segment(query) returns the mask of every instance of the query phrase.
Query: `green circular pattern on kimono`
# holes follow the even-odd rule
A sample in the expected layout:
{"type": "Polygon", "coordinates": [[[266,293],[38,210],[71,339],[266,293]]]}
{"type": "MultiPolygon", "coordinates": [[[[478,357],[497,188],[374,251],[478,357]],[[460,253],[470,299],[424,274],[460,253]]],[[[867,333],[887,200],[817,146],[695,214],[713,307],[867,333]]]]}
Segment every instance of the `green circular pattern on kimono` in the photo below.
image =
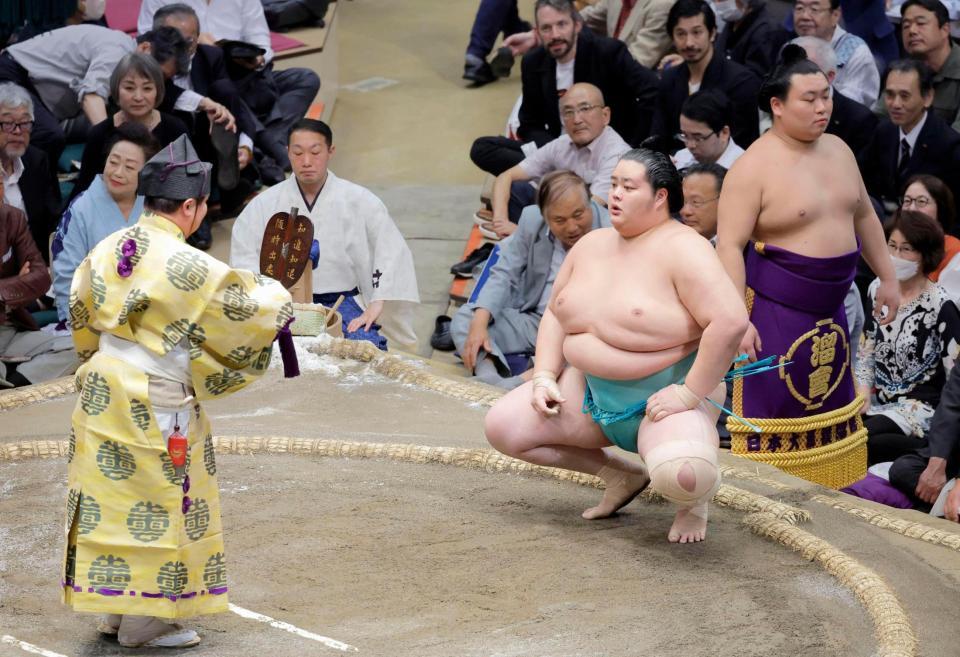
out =
{"type": "Polygon", "coordinates": [[[226,356],[226,360],[233,366],[237,368],[243,368],[247,366],[254,355],[256,353],[254,349],[246,346],[241,346],[233,349],[226,356]]]}
{"type": "Polygon", "coordinates": [[[123,558],[110,555],[101,555],[93,561],[88,571],[87,577],[91,586],[99,588],[105,588],[117,590],[125,590],[131,581],[131,570],[129,565],[123,558]]]}
{"type": "MultiPolygon", "coordinates": [[[[168,453],[164,452],[159,455],[162,471],[164,477],[170,484],[180,486],[183,482],[183,476],[178,476],[176,470],[168,453]]],[[[191,460],[191,450],[187,449],[186,460],[184,470],[184,474],[189,473],[191,460]]]]}
{"type": "Polygon", "coordinates": [[[72,462],[74,458],[76,449],[76,439],[75,430],[71,429],[69,436],[68,443],[68,451],[67,458],[68,464],[72,462]]]}
{"type": "Polygon", "coordinates": [[[184,517],[184,528],[185,532],[190,539],[195,541],[200,539],[206,532],[210,523],[210,510],[209,505],[205,499],[198,498],[193,500],[189,510],[184,517]]]}
{"type": "Polygon", "coordinates": [[[77,490],[72,488],[68,490],[67,501],[67,522],[68,528],[74,521],[80,500],[80,492],[77,490]]]}
{"type": "Polygon", "coordinates": [[[217,552],[208,559],[204,568],[203,577],[204,584],[207,589],[212,589],[222,587],[226,585],[226,566],[223,552],[217,552]]]}
{"type": "Polygon", "coordinates": [[[72,584],[75,578],[76,566],[76,561],[77,547],[73,545],[67,547],[65,563],[65,579],[68,584],[72,584]]]}
{"type": "Polygon", "coordinates": [[[87,375],[83,382],[80,393],[80,406],[85,413],[90,416],[94,416],[98,415],[107,409],[110,403],[111,395],[110,388],[105,377],[94,371],[90,371],[87,375]]]}
{"type": "Polygon", "coordinates": [[[186,566],[180,561],[169,561],[163,565],[160,569],[156,580],[160,591],[166,595],[180,596],[186,588],[188,581],[188,572],[186,566]]]}
{"type": "Polygon", "coordinates": [[[234,388],[243,386],[246,382],[244,376],[240,373],[226,368],[220,372],[213,373],[205,377],[204,382],[205,388],[213,395],[220,395],[225,393],[234,388]]]}
{"type": "Polygon", "coordinates": [[[144,402],[138,399],[131,399],[130,406],[130,410],[131,418],[141,431],[146,432],[150,425],[150,411],[144,402]]]}
{"type": "Polygon", "coordinates": [[[261,350],[256,359],[251,365],[254,370],[259,372],[266,371],[270,363],[272,352],[272,345],[270,345],[261,350]]]}
{"type": "Polygon", "coordinates": [[[176,253],[168,259],[165,269],[167,280],[176,288],[182,291],[190,292],[200,289],[206,281],[209,271],[205,256],[198,253],[194,253],[184,250],[176,253]]]}
{"type": "Polygon", "coordinates": [[[281,330],[286,326],[288,321],[294,317],[294,311],[292,302],[285,302],[278,312],[276,327],[277,331],[281,330]]]}
{"type": "Polygon", "coordinates": [[[224,293],[223,308],[223,313],[230,321],[245,321],[251,318],[258,312],[260,307],[259,303],[249,296],[243,286],[236,284],[231,284],[226,289],[224,293]]]}
{"type": "Polygon", "coordinates": [[[77,520],[78,534],[85,535],[92,533],[99,524],[102,518],[101,508],[98,502],[91,496],[87,494],[80,494],[79,512],[77,520]]]}
{"type": "Polygon", "coordinates": [[[199,345],[205,341],[206,337],[205,330],[197,324],[186,319],[178,319],[165,326],[163,330],[162,342],[165,353],[168,353],[178,345],[185,339],[188,341],[192,360],[199,356],[193,355],[194,350],[199,351],[199,345]]]}
{"type": "Polygon", "coordinates": [[[118,317],[118,325],[122,325],[126,324],[131,315],[144,312],[149,308],[151,301],[148,295],[139,288],[135,288],[128,293],[125,299],[118,317]]]}
{"type": "Polygon", "coordinates": [[[71,292],[69,297],[68,304],[69,323],[72,330],[76,331],[82,329],[89,323],[90,317],[90,311],[79,297],[76,292],[71,292]]]}
{"type": "Polygon", "coordinates": [[[213,476],[215,475],[217,471],[214,446],[212,439],[212,434],[208,434],[204,440],[204,465],[208,475],[213,476]]]}
{"type": "Polygon", "coordinates": [[[114,253],[118,261],[123,257],[122,248],[124,243],[129,239],[133,239],[137,245],[136,252],[130,258],[131,264],[135,266],[139,263],[149,248],[150,244],[149,233],[139,226],[134,226],[129,230],[124,232],[120,237],[116,245],[114,253]]]}
{"type": "Polygon", "coordinates": [[[90,287],[94,310],[98,310],[106,300],[107,290],[106,283],[102,276],[95,270],[91,270],[91,280],[90,287]]]}
{"type": "Polygon", "coordinates": [[[148,501],[140,501],[130,509],[126,519],[127,528],[133,538],[139,541],[147,543],[157,540],[166,532],[170,525],[170,519],[168,511],[162,506],[148,501]]]}
{"type": "Polygon", "coordinates": [[[133,475],[136,470],[136,462],[133,455],[127,447],[115,441],[107,440],[102,443],[97,453],[97,465],[103,475],[110,480],[118,481],[127,479],[133,475]]]}

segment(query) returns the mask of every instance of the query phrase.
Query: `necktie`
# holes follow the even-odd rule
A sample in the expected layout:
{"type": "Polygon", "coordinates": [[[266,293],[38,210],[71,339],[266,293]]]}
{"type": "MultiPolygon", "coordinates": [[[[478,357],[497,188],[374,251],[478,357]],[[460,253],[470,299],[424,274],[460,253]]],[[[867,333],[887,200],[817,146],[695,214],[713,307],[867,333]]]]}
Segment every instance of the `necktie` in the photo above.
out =
{"type": "Polygon", "coordinates": [[[898,177],[902,177],[906,170],[910,157],[910,145],[906,138],[902,138],[901,143],[900,156],[898,168],[898,177]]]}

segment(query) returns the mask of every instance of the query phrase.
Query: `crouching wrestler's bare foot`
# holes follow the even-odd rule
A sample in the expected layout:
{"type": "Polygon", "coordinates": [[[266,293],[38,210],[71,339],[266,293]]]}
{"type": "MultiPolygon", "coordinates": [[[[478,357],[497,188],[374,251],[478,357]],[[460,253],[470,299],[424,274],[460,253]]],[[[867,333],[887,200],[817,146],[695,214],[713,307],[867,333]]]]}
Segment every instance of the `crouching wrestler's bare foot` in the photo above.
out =
{"type": "Polygon", "coordinates": [[[611,517],[632,501],[650,485],[650,478],[646,471],[631,472],[614,469],[606,465],[596,475],[605,482],[604,494],[600,503],[596,506],[587,509],[581,514],[584,519],[591,520],[611,517]]]}

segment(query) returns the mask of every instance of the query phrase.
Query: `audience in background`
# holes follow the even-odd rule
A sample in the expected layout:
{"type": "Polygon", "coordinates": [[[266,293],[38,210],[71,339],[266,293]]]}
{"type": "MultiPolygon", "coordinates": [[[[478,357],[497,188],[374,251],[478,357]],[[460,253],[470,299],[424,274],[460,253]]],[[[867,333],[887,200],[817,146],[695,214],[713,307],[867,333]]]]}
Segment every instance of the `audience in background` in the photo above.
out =
{"type": "Polygon", "coordinates": [[[868,461],[870,465],[894,460],[927,445],[926,435],[946,379],[960,347],[960,313],[943,288],[928,279],[943,258],[943,231],[937,221],[920,212],[904,211],[898,213],[884,225],[888,246],[900,284],[901,300],[896,317],[888,324],[880,326],[873,312],[879,280],[873,282],[868,289],[866,320],[855,376],[858,391],[867,398],[862,411],[868,434],[868,461]],[[875,390],[875,404],[869,396],[875,390]]]}
{"type": "Polygon", "coordinates": [[[474,163],[484,171],[497,175],[518,164],[533,150],[560,136],[562,124],[557,100],[576,82],[589,82],[600,89],[611,114],[611,126],[628,144],[637,145],[649,135],[652,108],[655,103],[657,88],[656,76],[632,57],[624,44],[614,39],[594,35],[588,30],[582,30],[582,21],[570,0],[536,0],[536,29],[542,44],[525,55],[521,64],[522,82],[522,102],[519,113],[518,141],[500,137],[481,137],[474,142],[470,156],[474,163]]]}
{"type": "Polygon", "coordinates": [[[682,105],[680,119],[680,132],[674,137],[686,146],[673,156],[675,166],[681,171],[698,163],[707,164],[716,163],[728,170],[744,151],[731,137],[731,124],[733,120],[733,111],[729,100],[723,92],[712,90],[702,90],[690,95],[682,105]]]}
{"type": "Polygon", "coordinates": [[[652,69],[668,51],[670,47],[670,38],[665,32],[666,18],[674,0],[598,0],[597,2],[582,9],[581,14],[587,26],[598,34],[618,39],[626,44],[631,55],[641,64],[652,69]]]}
{"type": "Polygon", "coordinates": [[[932,107],[935,113],[956,130],[960,130],[960,52],[960,47],[951,41],[949,16],[946,8],[940,0],[908,0],[900,6],[901,18],[901,32],[903,47],[909,56],[926,64],[933,73],[934,97],[932,107]]]}
{"type": "Polygon", "coordinates": [[[51,247],[54,295],[58,318],[62,322],[69,320],[69,295],[74,272],[91,250],[104,238],[137,222],[143,212],[143,197],[137,194],[139,174],[145,163],[156,153],[160,146],[153,134],[140,121],[123,122],[111,131],[106,144],[107,152],[101,174],[94,176],[89,185],[64,211],[51,247]]]}
{"type": "Polygon", "coordinates": [[[79,174],[75,180],[70,200],[75,198],[89,187],[92,182],[103,170],[110,144],[119,127],[126,123],[136,123],[145,127],[160,144],[168,144],[187,131],[186,125],[179,118],[158,110],[164,98],[165,82],[161,68],[151,56],[137,52],[126,55],[119,62],[110,77],[110,97],[119,109],[105,120],[92,127],[87,137],[79,174]]]}
{"type": "Polygon", "coordinates": [[[726,169],[718,163],[696,163],[683,170],[683,196],[684,204],[679,213],[681,221],[695,230],[701,235],[715,244],[718,217],[717,212],[718,204],[726,169]]]}
{"type": "Polygon", "coordinates": [[[748,68],[758,77],[762,79],[773,69],[780,49],[789,37],[789,33],[777,24],[767,11],[766,0],[720,0],[713,4],[718,16],[726,24],[717,37],[716,50],[726,58],[748,68]]]}
{"type": "Polygon", "coordinates": [[[537,194],[537,206],[528,207],[521,216],[517,232],[501,246],[499,258],[474,302],[462,305],[452,319],[450,333],[466,368],[479,379],[489,384],[511,389],[528,380],[529,376],[511,371],[510,356],[530,356],[534,353],[539,323],[550,297],[553,285],[567,252],[581,238],[592,229],[610,226],[607,210],[591,197],[585,181],[571,171],[555,171],[544,176],[537,194]]]}
{"type": "Polygon", "coordinates": [[[512,233],[523,209],[534,202],[536,194],[534,188],[528,183],[556,170],[570,170],[588,184],[590,195],[605,205],[613,169],[620,158],[631,147],[609,126],[610,112],[599,89],[589,83],[577,83],[560,99],[560,112],[565,128],[564,134],[540,148],[517,165],[498,176],[494,184],[492,198],[492,216],[490,224],[481,227],[503,238],[512,233]]]}
{"type": "Polygon", "coordinates": [[[528,32],[531,28],[530,23],[520,18],[517,0],[480,0],[476,15],[471,29],[468,47],[466,51],[463,77],[478,86],[492,82],[499,77],[508,77],[514,62],[514,55],[509,46],[502,46],[489,64],[487,58],[493,49],[497,36],[502,33],[505,38],[517,33],[528,32]]]}
{"type": "Polygon", "coordinates": [[[30,143],[34,125],[34,104],[32,96],[23,88],[13,83],[0,83],[0,172],[5,189],[4,203],[18,209],[24,213],[33,239],[45,262],[49,259],[47,245],[59,219],[61,200],[60,190],[54,170],[45,153],[30,143]]]}
{"type": "Polygon", "coordinates": [[[701,90],[719,90],[726,94],[733,106],[732,135],[735,142],[745,148],[755,140],[759,133],[757,103],[760,81],[748,68],[715,53],[716,23],[713,11],[704,0],[677,0],[670,11],[667,23],[667,30],[682,61],[675,63],[676,59],[667,60],[661,75],[657,108],[651,133],[665,139],[681,132],[679,123],[682,105],[689,95],[701,90]]]}
{"type": "Polygon", "coordinates": [[[877,65],[869,47],[863,39],[846,31],[839,25],[841,17],[840,0],[796,0],[793,10],[794,27],[798,36],[814,36],[830,43],[836,53],[838,70],[834,83],[835,88],[854,100],[872,108],[878,96],[880,89],[880,76],[877,65]]]}
{"type": "Polygon", "coordinates": [[[956,197],[960,189],[960,134],[950,128],[949,124],[934,112],[928,111],[934,96],[931,70],[919,60],[897,60],[890,65],[885,77],[883,100],[890,118],[882,120],[865,159],[864,181],[870,194],[891,209],[896,207],[899,194],[910,175],[921,173],[937,176],[949,186],[956,197]]]}

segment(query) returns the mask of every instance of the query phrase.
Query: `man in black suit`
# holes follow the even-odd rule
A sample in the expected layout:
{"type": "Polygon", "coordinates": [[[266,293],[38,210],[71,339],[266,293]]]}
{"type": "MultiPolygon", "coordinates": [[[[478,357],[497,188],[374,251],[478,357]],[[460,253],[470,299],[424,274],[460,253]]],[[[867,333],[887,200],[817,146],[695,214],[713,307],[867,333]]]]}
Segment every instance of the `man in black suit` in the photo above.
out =
{"type": "Polygon", "coordinates": [[[745,67],[715,52],[716,20],[713,11],[704,0],[677,0],[668,15],[667,30],[682,61],[676,63],[676,58],[664,58],[669,67],[662,73],[659,88],[659,100],[651,132],[662,139],[668,139],[679,132],[679,118],[684,100],[696,90],[719,89],[730,99],[734,109],[732,133],[735,142],[745,149],[759,136],[759,120],[757,106],[760,79],[745,67]]]}
{"type": "Polygon", "coordinates": [[[774,20],[767,10],[766,0],[721,0],[715,4],[718,16],[725,21],[725,27],[718,37],[715,49],[727,59],[747,67],[761,79],[773,70],[780,49],[789,38],[789,33],[774,20]]]}
{"type": "Polygon", "coordinates": [[[2,195],[4,202],[21,210],[26,214],[30,231],[45,261],[49,262],[49,237],[56,228],[60,217],[61,194],[58,182],[50,166],[45,152],[30,144],[30,140],[34,117],[33,101],[30,94],[23,88],[12,83],[1,83],[0,88],[0,172],[6,192],[2,195]]]}
{"type": "MultiPolygon", "coordinates": [[[[213,174],[220,191],[222,216],[234,216],[255,184],[257,174],[251,165],[254,154],[253,136],[256,132],[256,119],[243,101],[234,83],[228,75],[223,53],[219,47],[199,44],[200,26],[195,10],[185,5],[178,4],[165,7],[154,14],[154,32],[172,28],[177,30],[187,42],[190,56],[188,70],[167,80],[162,111],[177,113],[190,128],[190,137],[200,158],[214,164],[213,174]]],[[[193,246],[205,250],[212,245],[211,221],[208,217],[189,239],[193,246]]],[[[271,167],[264,165],[259,173],[267,184],[276,184],[284,179],[282,170],[275,164],[271,167]]]]}
{"type": "Polygon", "coordinates": [[[955,132],[946,121],[929,109],[934,99],[933,73],[923,62],[910,59],[891,62],[883,83],[883,98],[889,117],[882,120],[866,159],[865,181],[869,193],[890,209],[897,207],[897,200],[907,179],[913,175],[922,173],[938,177],[950,188],[956,198],[960,191],[960,133],[955,132]]]}
{"type": "MultiPolygon", "coordinates": [[[[834,86],[832,90],[833,110],[826,132],[840,137],[854,153],[862,172],[864,169],[866,156],[879,122],[877,116],[866,106],[842,94],[834,86]]],[[[812,36],[796,37],[791,42],[804,48],[808,58],[822,69],[832,86],[836,77],[837,63],[835,52],[829,42],[812,36]]]]}
{"type": "MultiPolygon", "coordinates": [[[[951,371],[945,384],[929,430],[926,435],[928,443],[915,453],[902,456],[894,461],[889,472],[890,483],[911,498],[918,509],[927,511],[936,501],[948,480],[960,476],[960,368],[955,366],[951,371]]],[[[957,509],[960,493],[960,486],[956,486],[951,493],[954,499],[948,501],[946,518],[958,522],[957,509]]]]}
{"type": "Polygon", "coordinates": [[[629,144],[636,146],[648,136],[657,90],[656,75],[633,59],[624,42],[582,31],[582,22],[571,0],[537,0],[535,6],[536,28],[541,44],[525,55],[521,64],[523,101],[519,113],[518,141],[500,137],[483,137],[476,140],[471,151],[471,160],[484,171],[497,175],[520,163],[526,156],[520,147],[526,142],[541,146],[561,135],[559,99],[572,84],[587,81],[600,89],[611,112],[610,126],[629,144]]]}

